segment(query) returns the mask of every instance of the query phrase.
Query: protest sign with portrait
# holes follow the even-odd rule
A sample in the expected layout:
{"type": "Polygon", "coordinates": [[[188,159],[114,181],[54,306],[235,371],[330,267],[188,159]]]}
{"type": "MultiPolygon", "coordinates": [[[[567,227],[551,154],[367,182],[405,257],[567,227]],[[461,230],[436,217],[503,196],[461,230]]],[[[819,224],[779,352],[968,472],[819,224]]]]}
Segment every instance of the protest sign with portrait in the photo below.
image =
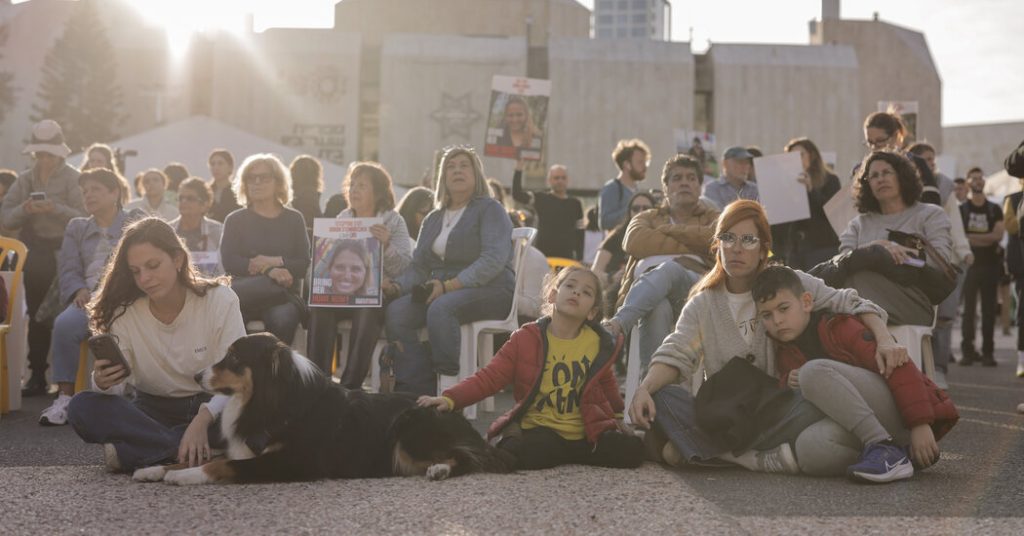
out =
{"type": "Polygon", "coordinates": [[[490,110],[487,126],[484,154],[488,156],[513,159],[541,160],[544,140],[544,130],[550,93],[550,81],[506,76],[493,76],[490,110]]]}
{"type": "Polygon", "coordinates": [[[381,286],[382,276],[382,248],[378,240],[371,235],[370,226],[383,223],[381,218],[316,218],[314,222],[313,261],[312,283],[309,301],[310,306],[331,307],[380,307],[383,302],[381,286]]]}

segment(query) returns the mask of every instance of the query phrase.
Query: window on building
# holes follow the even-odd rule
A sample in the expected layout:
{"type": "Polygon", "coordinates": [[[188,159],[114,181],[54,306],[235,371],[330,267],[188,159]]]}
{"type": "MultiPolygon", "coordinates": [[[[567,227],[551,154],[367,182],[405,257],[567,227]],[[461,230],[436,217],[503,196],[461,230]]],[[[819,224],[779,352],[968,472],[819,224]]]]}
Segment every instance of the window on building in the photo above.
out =
{"type": "Polygon", "coordinates": [[[605,39],[614,37],[613,30],[610,28],[599,28],[597,31],[597,38],[605,39]]]}
{"type": "Polygon", "coordinates": [[[635,9],[646,9],[648,6],[648,0],[632,0],[632,4],[635,9]]]}
{"type": "Polygon", "coordinates": [[[649,32],[643,27],[632,27],[631,37],[647,37],[649,32]]]}
{"type": "Polygon", "coordinates": [[[628,30],[629,29],[621,27],[617,27],[619,28],[616,28],[616,37],[619,38],[624,38],[629,36],[628,30]]]}
{"type": "Polygon", "coordinates": [[[610,14],[602,14],[598,16],[598,23],[602,25],[609,25],[613,24],[614,20],[614,16],[610,14]]]}
{"type": "Polygon", "coordinates": [[[634,13],[632,19],[634,23],[642,24],[646,24],[648,19],[646,13],[634,13]]]}
{"type": "Polygon", "coordinates": [[[619,0],[617,5],[619,10],[627,10],[629,7],[629,0],[619,0]]]}
{"type": "Polygon", "coordinates": [[[623,13],[620,13],[616,15],[616,19],[617,23],[622,24],[626,24],[628,21],[628,15],[623,13]]]}
{"type": "Polygon", "coordinates": [[[598,7],[602,10],[611,10],[614,6],[614,0],[599,0],[598,7]]]}

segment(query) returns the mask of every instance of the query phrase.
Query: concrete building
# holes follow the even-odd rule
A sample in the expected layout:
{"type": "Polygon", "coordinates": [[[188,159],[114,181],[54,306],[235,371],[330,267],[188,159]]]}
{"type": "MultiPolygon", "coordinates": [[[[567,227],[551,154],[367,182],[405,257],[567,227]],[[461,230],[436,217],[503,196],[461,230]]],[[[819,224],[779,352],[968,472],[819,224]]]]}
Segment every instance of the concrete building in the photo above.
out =
{"type": "Polygon", "coordinates": [[[955,176],[964,176],[970,167],[979,166],[988,177],[1003,169],[1005,157],[1024,140],[1024,122],[1008,122],[1002,123],[951,126],[943,128],[943,155],[955,157],[956,163],[955,176]]]}
{"type": "Polygon", "coordinates": [[[667,0],[595,0],[594,5],[594,13],[593,17],[594,37],[601,39],[643,38],[658,40],[670,40],[671,3],[667,0]]]}

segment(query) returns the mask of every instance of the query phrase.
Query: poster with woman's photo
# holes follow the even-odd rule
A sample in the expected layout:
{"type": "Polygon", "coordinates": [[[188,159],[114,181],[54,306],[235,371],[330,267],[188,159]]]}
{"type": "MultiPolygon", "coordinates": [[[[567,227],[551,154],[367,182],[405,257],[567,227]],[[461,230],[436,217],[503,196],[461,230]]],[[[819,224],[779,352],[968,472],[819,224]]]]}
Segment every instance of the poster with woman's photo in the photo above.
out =
{"type": "Polygon", "coordinates": [[[309,301],[311,307],[380,307],[383,302],[381,286],[382,276],[382,246],[370,231],[371,226],[383,223],[381,218],[316,218],[314,222],[312,283],[309,301]]]}
{"type": "Polygon", "coordinates": [[[506,76],[493,76],[492,90],[485,144],[485,156],[514,159],[541,160],[544,140],[544,128],[546,120],[551,85],[549,80],[532,79],[506,76]]]}

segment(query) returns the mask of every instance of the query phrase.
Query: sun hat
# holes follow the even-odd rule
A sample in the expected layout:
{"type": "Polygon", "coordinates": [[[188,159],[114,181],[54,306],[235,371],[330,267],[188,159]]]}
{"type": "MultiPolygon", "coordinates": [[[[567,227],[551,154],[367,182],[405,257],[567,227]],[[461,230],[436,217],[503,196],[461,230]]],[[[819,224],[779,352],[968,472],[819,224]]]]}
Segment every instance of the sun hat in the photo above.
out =
{"type": "Polygon", "coordinates": [[[56,121],[49,119],[45,119],[33,125],[31,141],[23,150],[23,154],[28,154],[38,152],[45,152],[65,159],[71,152],[65,141],[61,127],[56,121]]]}

